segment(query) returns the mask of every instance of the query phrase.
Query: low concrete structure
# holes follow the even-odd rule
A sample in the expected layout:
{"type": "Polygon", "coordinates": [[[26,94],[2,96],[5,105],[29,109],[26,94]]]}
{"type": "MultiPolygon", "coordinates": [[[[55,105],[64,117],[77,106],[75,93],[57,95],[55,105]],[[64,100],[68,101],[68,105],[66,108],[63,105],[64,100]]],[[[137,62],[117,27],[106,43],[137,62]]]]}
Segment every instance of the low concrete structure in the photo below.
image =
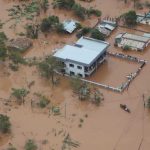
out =
{"type": "Polygon", "coordinates": [[[65,20],[63,23],[64,29],[65,31],[71,34],[72,32],[73,34],[73,30],[74,32],[77,27],[77,24],[78,22],[74,20],[65,20]]]}
{"type": "Polygon", "coordinates": [[[137,21],[138,23],[150,25],[150,12],[143,15],[144,14],[137,14],[137,21]]]}
{"type": "Polygon", "coordinates": [[[53,56],[55,57],[65,65],[64,69],[66,73],[70,75],[83,77],[90,76],[99,65],[100,64],[105,60],[106,56],[106,52],[108,47],[109,47],[109,43],[102,41],[86,37],[82,37],[73,45],[67,45],[65,46],[61,49],[56,52],[53,56]]]}
{"type": "Polygon", "coordinates": [[[148,46],[150,42],[150,38],[145,36],[137,35],[126,33],[120,33],[120,34],[116,36],[115,41],[115,45],[124,49],[129,49],[133,50],[142,51],[148,46]]]}
{"type": "Polygon", "coordinates": [[[116,22],[107,20],[103,20],[102,22],[97,25],[97,29],[103,34],[106,36],[106,37],[110,35],[111,33],[117,26],[116,22]]]}

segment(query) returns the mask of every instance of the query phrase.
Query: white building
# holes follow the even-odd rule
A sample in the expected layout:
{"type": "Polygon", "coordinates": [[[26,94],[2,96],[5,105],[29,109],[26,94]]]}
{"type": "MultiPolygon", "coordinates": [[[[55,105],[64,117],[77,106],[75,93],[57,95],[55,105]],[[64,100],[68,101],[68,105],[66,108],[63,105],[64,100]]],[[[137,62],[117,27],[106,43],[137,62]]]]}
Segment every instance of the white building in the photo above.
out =
{"type": "Polygon", "coordinates": [[[77,27],[78,22],[74,20],[65,20],[63,23],[64,29],[65,31],[71,34],[72,32],[73,34],[73,32],[77,27]]]}
{"type": "Polygon", "coordinates": [[[150,25],[150,12],[144,15],[142,14],[137,14],[137,21],[138,23],[150,25]]]}
{"type": "Polygon", "coordinates": [[[115,44],[119,47],[123,48],[127,47],[132,50],[142,51],[148,46],[150,42],[150,38],[145,36],[137,35],[126,33],[120,33],[120,34],[116,36],[115,40],[115,44]]]}
{"type": "Polygon", "coordinates": [[[58,60],[63,62],[65,66],[64,70],[66,71],[64,72],[70,75],[74,75],[76,76],[85,77],[91,75],[92,73],[98,66],[100,64],[105,60],[107,48],[109,47],[109,43],[102,41],[86,37],[82,37],[73,45],[67,45],[65,46],[61,49],[56,52],[53,56],[57,58],[58,60]]]}
{"type": "Polygon", "coordinates": [[[106,36],[108,36],[112,33],[113,29],[114,31],[117,26],[117,23],[114,21],[107,20],[103,20],[100,24],[97,25],[97,29],[103,34],[106,36]]]}

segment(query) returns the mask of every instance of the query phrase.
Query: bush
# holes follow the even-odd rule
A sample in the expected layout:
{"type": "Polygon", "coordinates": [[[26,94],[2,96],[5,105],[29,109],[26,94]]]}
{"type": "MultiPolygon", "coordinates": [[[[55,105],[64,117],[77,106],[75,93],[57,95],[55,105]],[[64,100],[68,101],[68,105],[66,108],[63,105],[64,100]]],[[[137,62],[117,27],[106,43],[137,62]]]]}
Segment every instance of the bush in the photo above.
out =
{"type": "Polygon", "coordinates": [[[24,58],[23,58],[19,52],[12,52],[9,54],[9,58],[14,62],[12,63],[19,64],[19,63],[22,64],[26,64],[26,62],[24,58]]]}
{"type": "Polygon", "coordinates": [[[46,97],[42,96],[40,100],[39,105],[41,108],[45,108],[50,102],[46,97]]]}
{"type": "Polygon", "coordinates": [[[0,115],[0,132],[4,133],[8,133],[10,130],[11,124],[9,120],[9,117],[5,115],[1,114],[0,115]]]}
{"type": "Polygon", "coordinates": [[[19,67],[17,64],[11,64],[10,62],[9,67],[12,71],[18,71],[19,67]]]}
{"type": "Polygon", "coordinates": [[[130,49],[130,46],[126,45],[123,47],[123,50],[127,50],[126,51],[130,49]]]}
{"type": "Polygon", "coordinates": [[[124,17],[126,25],[131,26],[135,26],[137,22],[136,23],[137,17],[136,12],[134,11],[131,11],[127,12],[125,15],[124,13],[124,17]]]}
{"type": "Polygon", "coordinates": [[[81,29],[81,31],[76,34],[77,38],[79,38],[89,33],[90,33],[91,29],[92,28],[87,27],[83,27],[85,28],[81,29]]]}
{"type": "Polygon", "coordinates": [[[11,144],[8,145],[10,146],[6,149],[9,150],[18,150],[11,144]]]}
{"type": "Polygon", "coordinates": [[[65,31],[64,32],[64,27],[62,23],[59,23],[56,27],[57,32],[60,33],[64,33],[65,31]]]}
{"type": "Polygon", "coordinates": [[[98,16],[96,17],[100,17],[102,13],[100,13],[102,12],[96,9],[90,8],[87,10],[87,12],[88,16],[93,15],[98,16]]]}
{"type": "Polygon", "coordinates": [[[93,29],[91,33],[91,36],[92,38],[104,41],[105,39],[103,34],[97,29],[93,29]]]}
{"type": "Polygon", "coordinates": [[[24,147],[25,150],[37,150],[37,146],[33,140],[29,139],[26,143],[24,147]]]}
{"type": "Polygon", "coordinates": [[[147,108],[150,109],[150,96],[147,101],[147,108]]]}

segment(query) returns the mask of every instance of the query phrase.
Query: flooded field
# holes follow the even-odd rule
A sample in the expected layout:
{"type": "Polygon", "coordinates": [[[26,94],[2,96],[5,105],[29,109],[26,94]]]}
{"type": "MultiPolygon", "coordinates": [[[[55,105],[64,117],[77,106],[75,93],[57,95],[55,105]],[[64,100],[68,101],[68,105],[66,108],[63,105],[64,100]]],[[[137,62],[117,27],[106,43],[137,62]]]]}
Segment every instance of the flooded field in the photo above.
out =
{"type": "Polygon", "coordinates": [[[126,76],[134,72],[138,69],[139,65],[140,64],[132,62],[117,58],[114,58],[110,56],[108,56],[106,61],[100,66],[99,67],[95,72],[89,79],[89,80],[98,82],[99,83],[105,84],[110,86],[117,87],[121,85],[122,83],[126,81],[126,76]]]}
{"type": "MultiPolygon", "coordinates": [[[[71,149],[84,150],[139,150],[150,150],[150,112],[144,107],[142,95],[145,94],[145,101],[150,95],[150,46],[143,53],[131,51],[124,52],[119,48],[114,47],[114,39],[117,34],[121,32],[128,32],[142,35],[143,32],[118,27],[107,40],[111,45],[109,49],[110,52],[117,52],[132,55],[149,61],[136,79],[130,85],[129,89],[120,94],[100,88],[98,89],[104,94],[104,100],[100,106],[98,107],[89,102],[79,101],[77,96],[72,91],[69,79],[64,77],[60,77],[60,84],[56,86],[52,86],[51,82],[41,77],[39,72],[36,66],[28,66],[20,65],[19,70],[15,72],[10,69],[7,61],[0,63],[0,114],[5,114],[9,116],[12,124],[11,134],[9,136],[0,134],[0,150],[7,150],[8,145],[12,144],[19,150],[24,150],[24,144],[29,139],[33,139],[37,144],[39,150],[61,150],[64,139],[68,133],[72,139],[79,142],[79,147],[71,149]],[[32,100],[37,101],[34,93],[40,93],[48,98],[54,106],[60,106],[61,115],[57,116],[50,114],[49,109],[32,108],[31,105],[32,100]],[[26,98],[25,104],[20,106],[13,103],[14,98],[10,104],[10,105],[5,104],[5,100],[9,99],[13,88],[26,88],[31,91],[26,98]],[[132,112],[129,114],[119,108],[121,103],[126,104],[132,112]],[[30,89],[27,84],[34,80],[34,84],[30,89]]],[[[106,62],[92,75],[90,79],[99,82],[115,86],[119,85],[126,80],[126,75],[134,71],[138,68],[139,64],[134,63],[115,58],[108,57],[106,62]]],[[[24,57],[42,57],[49,54],[52,54],[55,49],[62,47],[66,44],[72,44],[77,40],[76,33],[69,35],[63,35],[53,32],[45,36],[41,32],[38,39],[33,40],[33,47],[24,53],[24,57]]],[[[133,9],[133,4],[130,0],[126,5],[123,0],[95,0],[90,3],[75,0],[85,7],[93,7],[102,10],[102,18],[111,17],[116,17],[129,10],[133,9]]],[[[46,14],[41,14],[39,20],[50,15],[58,15],[61,21],[72,18],[77,19],[72,12],[65,10],[52,9],[51,0],[49,0],[50,4],[49,8],[46,14]]],[[[7,9],[12,7],[15,4],[19,4],[18,0],[0,0],[0,19],[4,22],[8,20],[9,18],[7,9]]],[[[24,22],[20,22],[15,31],[13,29],[9,28],[12,22],[7,22],[1,30],[5,32],[9,39],[19,36],[15,33],[24,32],[24,22]]],[[[91,18],[83,21],[80,20],[82,25],[93,27],[99,19],[97,17],[91,16],[91,18]]],[[[150,33],[150,26],[143,26],[141,25],[136,28],[150,33]]],[[[140,13],[144,13],[148,11],[145,7],[143,10],[136,10],[140,13]]]]}

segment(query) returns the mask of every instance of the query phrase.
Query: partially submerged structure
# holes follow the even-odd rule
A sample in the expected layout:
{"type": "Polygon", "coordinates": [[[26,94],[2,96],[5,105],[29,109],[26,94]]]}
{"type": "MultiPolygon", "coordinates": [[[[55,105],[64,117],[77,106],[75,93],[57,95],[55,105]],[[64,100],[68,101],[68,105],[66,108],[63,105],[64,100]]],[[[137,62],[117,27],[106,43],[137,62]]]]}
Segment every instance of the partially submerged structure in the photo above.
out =
{"type": "Polygon", "coordinates": [[[32,41],[30,39],[26,38],[16,38],[18,39],[13,39],[7,42],[7,48],[10,50],[18,51],[19,52],[23,52],[30,48],[32,45],[32,41]]]}
{"type": "Polygon", "coordinates": [[[150,25],[150,12],[143,15],[144,14],[137,14],[137,23],[145,24],[150,25]]]}
{"type": "Polygon", "coordinates": [[[115,45],[124,49],[129,49],[133,50],[142,51],[148,46],[150,42],[150,38],[145,36],[137,35],[126,33],[120,33],[120,34],[116,36],[115,41],[115,45]]]}
{"type": "Polygon", "coordinates": [[[102,41],[86,37],[82,37],[73,45],[67,45],[65,46],[61,49],[56,52],[53,56],[55,57],[65,65],[64,69],[67,74],[75,76],[83,77],[90,76],[105,59],[106,57],[106,53],[108,46],[109,48],[109,43],[102,41]]]}
{"type": "Polygon", "coordinates": [[[78,22],[74,20],[66,20],[63,22],[64,30],[69,33],[70,33],[70,34],[74,32],[77,27],[78,22]]]}
{"type": "Polygon", "coordinates": [[[97,29],[103,34],[107,37],[108,36],[112,33],[113,30],[117,27],[117,23],[114,21],[107,20],[103,20],[102,22],[97,25],[97,29]]]}

